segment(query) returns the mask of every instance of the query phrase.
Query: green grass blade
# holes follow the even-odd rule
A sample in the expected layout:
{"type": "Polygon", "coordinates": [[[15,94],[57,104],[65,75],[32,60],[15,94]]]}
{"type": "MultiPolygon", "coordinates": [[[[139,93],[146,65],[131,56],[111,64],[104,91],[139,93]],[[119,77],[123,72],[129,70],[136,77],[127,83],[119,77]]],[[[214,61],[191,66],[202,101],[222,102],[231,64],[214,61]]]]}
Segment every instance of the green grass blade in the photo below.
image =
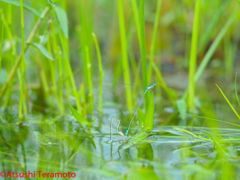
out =
{"type": "Polygon", "coordinates": [[[240,121],[240,116],[239,115],[234,108],[225,95],[222,91],[220,87],[216,84],[216,85],[225,99],[235,114],[238,118],[240,121]]]}
{"type": "MultiPolygon", "coordinates": [[[[36,10],[29,6],[24,3],[23,4],[23,8],[29,11],[30,12],[31,12],[36,15],[40,18],[41,17],[40,13],[36,11],[36,10]]],[[[0,1],[8,3],[16,6],[20,7],[20,2],[17,0],[0,0],[0,1]]]]}
{"type": "Polygon", "coordinates": [[[144,125],[145,132],[149,133],[151,132],[153,128],[154,118],[154,98],[153,93],[151,93],[150,100],[149,102],[147,111],[145,120],[144,125]]]}
{"type": "MultiPolygon", "coordinates": [[[[15,39],[14,41],[14,35],[13,37],[12,31],[10,26],[12,26],[8,23],[8,19],[4,16],[3,12],[1,15],[2,17],[2,25],[4,26],[5,30],[6,33],[9,38],[11,45],[12,50],[12,54],[16,54],[16,48],[14,43],[15,39]]],[[[9,6],[11,6],[10,4],[9,6]]]]}
{"type": "MultiPolygon", "coordinates": [[[[234,22],[236,11],[234,11],[231,16],[226,23],[220,32],[217,37],[214,41],[204,57],[202,61],[195,74],[194,78],[194,82],[196,83],[202,75],[208,64],[213,54],[216,50],[216,49],[221,41],[225,35],[229,28],[232,24],[234,22]]],[[[188,93],[188,89],[187,89],[184,94],[183,98],[185,99],[186,98],[188,93]]]]}
{"type": "Polygon", "coordinates": [[[218,152],[219,152],[222,157],[229,156],[225,151],[222,146],[210,133],[206,132],[205,132],[213,141],[215,143],[215,147],[218,152]]]}
{"type": "Polygon", "coordinates": [[[138,106],[137,112],[138,114],[139,124],[142,131],[144,128],[144,122],[146,118],[146,116],[140,108],[138,106]]]}
{"type": "Polygon", "coordinates": [[[206,30],[207,31],[204,31],[203,35],[199,43],[199,51],[197,52],[200,52],[205,48],[207,43],[208,43],[209,39],[209,38],[211,34],[215,28],[217,24],[221,18],[223,14],[223,13],[226,9],[227,5],[229,4],[230,0],[226,0],[228,1],[223,2],[221,6],[218,10],[214,15],[214,16],[206,30]]]}
{"type": "Polygon", "coordinates": [[[21,70],[20,87],[21,88],[20,93],[19,104],[19,108],[18,113],[19,121],[22,121],[23,117],[23,113],[22,115],[23,110],[22,105],[23,107],[24,99],[24,93],[25,89],[24,91],[25,79],[25,44],[24,27],[24,14],[23,7],[23,3],[22,1],[24,0],[20,0],[21,17],[21,31],[22,43],[21,41],[22,49],[22,53],[21,70]]]}
{"type": "MultiPolygon", "coordinates": [[[[151,39],[150,54],[149,64],[148,73],[148,82],[150,82],[152,74],[152,67],[155,51],[155,45],[157,37],[157,32],[160,18],[160,14],[162,2],[162,0],[158,0],[156,14],[155,12],[155,17],[153,30],[152,41],[151,39]]],[[[161,56],[159,55],[158,55],[159,57],[161,56]]]]}
{"type": "MultiPolygon", "coordinates": [[[[80,51],[81,57],[81,62],[83,65],[83,70],[81,74],[84,79],[84,81],[85,87],[88,92],[93,91],[92,88],[91,84],[89,81],[90,77],[88,76],[93,73],[92,72],[91,68],[89,68],[92,64],[92,42],[93,22],[94,8],[95,4],[95,0],[90,0],[86,1],[77,1],[77,2],[79,9],[78,8],[79,15],[80,27],[78,31],[79,42],[81,42],[81,47],[82,51],[80,51]],[[86,64],[89,59],[90,64],[86,64]],[[86,46],[87,48],[89,50],[86,50],[86,46]]],[[[89,97],[90,101],[91,105],[92,103],[92,97],[89,97]]]]}
{"type": "MultiPolygon", "coordinates": [[[[64,61],[63,59],[64,64],[63,64],[66,75],[68,77],[66,83],[65,82],[67,89],[66,87],[67,96],[66,98],[69,102],[69,98],[71,90],[71,86],[72,86],[73,92],[74,98],[75,96],[76,104],[77,108],[79,113],[82,114],[82,107],[81,105],[79,93],[78,93],[76,84],[74,79],[74,75],[71,67],[69,55],[69,44],[68,40],[64,34],[62,33],[58,33],[61,44],[63,48],[64,61]]],[[[59,25],[58,23],[57,28],[58,26],[58,31],[61,32],[59,25]]],[[[55,21],[57,20],[56,13],[55,15],[55,21]]]]}
{"type": "Polygon", "coordinates": [[[194,77],[195,84],[198,81],[205,69],[211,58],[217,47],[225,35],[229,28],[232,24],[234,22],[236,11],[234,11],[231,16],[222,29],[215,40],[214,41],[204,57],[194,77]]]}
{"type": "Polygon", "coordinates": [[[195,88],[194,77],[196,69],[197,53],[198,36],[199,24],[200,14],[201,0],[197,0],[195,6],[194,20],[192,36],[191,47],[190,55],[189,72],[189,93],[188,102],[188,106],[190,110],[194,110],[195,105],[194,102],[195,92],[195,88]]]}
{"type": "MultiPolygon", "coordinates": [[[[124,73],[123,72],[124,78],[124,83],[127,84],[131,84],[130,74],[129,69],[128,59],[127,46],[127,42],[125,26],[124,15],[123,4],[122,0],[118,0],[118,11],[119,23],[120,31],[121,45],[122,57],[122,61],[124,73]]],[[[126,95],[126,99],[128,110],[131,111],[133,110],[132,98],[132,94],[131,89],[126,86],[125,87],[126,95]]]]}
{"type": "Polygon", "coordinates": [[[51,55],[43,45],[38,43],[30,43],[31,45],[35,47],[47,58],[51,60],[55,60],[54,59],[51,55]]]}
{"type": "Polygon", "coordinates": [[[236,72],[235,79],[235,91],[236,97],[239,105],[240,107],[240,103],[237,91],[237,74],[236,72]]]}
{"type": "Polygon", "coordinates": [[[237,124],[224,121],[212,118],[200,116],[191,114],[187,114],[193,117],[205,119],[214,121],[227,124],[238,127],[240,127],[240,125],[237,124]]]}
{"type": "Polygon", "coordinates": [[[212,141],[208,139],[195,134],[192,132],[182,128],[174,128],[177,130],[188,134],[196,138],[203,139],[201,140],[208,141],[212,141]]]}
{"type": "MultiPolygon", "coordinates": [[[[141,40],[140,47],[142,63],[142,72],[143,84],[146,88],[148,86],[148,82],[147,65],[146,51],[145,34],[145,23],[144,12],[145,0],[140,0],[140,42],[141,40]]],[[[149,99],[149,93],[146,93],[145,100],[145,107],[148,107],[149,99]]]]}
{"type": "Polygon", "coordinates": [[[141,40],[140,35],[141,37],[140,32],[140,25],[139,14],[136,0],[132,0],[132,4],[134,17],[136,25],[138,38],[140,46],[141,48],[141,40]]]}
{"type": "Polygon", "coordinates": [[[0,36],[0,78],[1,80],[1,75],[2,61],[2,51],[3,43],[4,39],[3,41],[4,37],[3,39],[4,30],[3,19],[4,18],[3,15],[2,9],[0,9],[0,17],[1,21],[0,25],[1,23],[0,36]]]}
{"type": "Polygon", "coordinates": [[[88,122],[86,118],[84,117],[78,112],[68,103],[68,106],[71,111],[73,115],[80,124],[85,128],[87,127],[89,123],[88,122]]]}
{"type": "Polygon", "coordinates": [[[82,108],[82,115],[87,116],[87,112],[86,101],[86,97],[84,84],[82,83],[80,86],[80,93],[82,108]]]}
{"type": "Polygon", "coordinates": [[[67,39],[68,37],[68,23],[67,14],[64,9],[59,6],[57,6],[56,5],[55,10],[58,20],[59,23],[62,31],[66,37],[67,39]]]}
{"type": "Polygon", "coordinates": [[[184,99],[180,99],[176,101],[176,104],[180,114],[181,117],[184,121],[186,118],[187,108],[186,101],[182,100],[184,99]]]}
{"type": "MultiPolygon", "coordinates": [[[[57,78],[58,80],[56,84],[58,93],[58,100],[59,108],[62,114],[64,113],[64,107],[63,94],[64,90],[63,77],[63,70],[62,55],[61,53],[62,51],[58,44],[57,39],[58,34],[56,34],[56,28],[55,23],[53,20],[51,23],[51,42],[48,42],[49,46],[50,46],[51,43],[52,45],[54,55],[56,58],[56,64],[53,66],[56,68],[56,72],[58,69],[58,74],[57,78]]],[[[48,48],[52,49],[51,48],[51,47],[48,48]]]]}
{"type": "Polygon", "coordinates": [[[102,109],[102,98],[103,86],[102,82],[103,84],[103,78],[104,72],[102,66],[102,61],[100,49],[99,47],[97,38],[95,34],[93,32],[92,34],[95,45],[97,53],[98,60],[99,70],[99,104],[98,109],[101,113],[102,109]]]}
{"type": "Polygon", "coordinates": [[[89,105],[89,109],[92,114],[94,109],[93,104],[93,90],[92,77],[92,73],[90,72],[92,72],[91,68],[92,70],[89,54],[89,47],[87,46],[85,46],[86,55],[87,69],[87,77],[88,81],[87,81],[89,89],[88,97],[89,105]]]}

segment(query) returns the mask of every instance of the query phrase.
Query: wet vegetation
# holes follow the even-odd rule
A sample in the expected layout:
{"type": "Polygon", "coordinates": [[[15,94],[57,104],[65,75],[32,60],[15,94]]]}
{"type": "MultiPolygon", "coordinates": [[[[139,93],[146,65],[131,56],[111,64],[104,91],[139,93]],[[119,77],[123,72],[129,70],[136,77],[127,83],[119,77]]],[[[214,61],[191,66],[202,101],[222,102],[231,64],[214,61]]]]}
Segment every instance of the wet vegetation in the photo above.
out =
{"type": "Polygon", "coordinates": [[[191,1],[187,0],[178,1],[148,0],[91,0],[63,1],[0,0],[0,158],[0,175],[2,179],[17,179],[13,176],[7,176],[9,172],[17,172],[26,179],[44,179],[43,173],[48,173],[47,179],[139,179],[161,179],[165,180],[180,179],[217,179],[239,179],[240,175],[240,109],[239,90],[240,46],[240,2],[235,0],[214,1],[200,0],[191,1]],[[28,176],[30,171],[35,177],[28,176]]]}

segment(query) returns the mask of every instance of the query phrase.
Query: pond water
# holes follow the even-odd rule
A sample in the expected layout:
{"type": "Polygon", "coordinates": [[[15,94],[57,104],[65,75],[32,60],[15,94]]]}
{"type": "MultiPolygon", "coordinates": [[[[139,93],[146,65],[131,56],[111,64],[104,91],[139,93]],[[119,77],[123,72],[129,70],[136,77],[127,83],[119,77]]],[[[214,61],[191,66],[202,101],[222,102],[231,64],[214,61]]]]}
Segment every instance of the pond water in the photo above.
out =
{"type": "MultiPolygon", "coordinates": [[[[1,111],[0,139],[1,143],[0,148],[0,153],[2,161],[0,165],[1,175],[8,175],[8,177],[3,177],[0,179],[21,179],[20,174],[18,178],[11,173],[26,173],[31,176],[24,179],[32,179],[33,174],[38,180],[47,177],[53,179],[163,179],[170,180],[174,179],[178,180],[185,179],[220,179],[223,177],[232,177],[236,179],[240,176],[240,162],[239,158],[240,150],[240,137],[238,129],[232,129],[232,125],[221,124],[220,128],[204,128],[207,122],[202,119],[194,118],[194,122],[201,124],[198,126],[170,126],[163,123],[175,111],[171,105],[162,94],[155,95],[155,113],[154,128],[151,134],[142,133],[135,118],[128,137],[123,137],[117,133],[116,128],[113,128],[113,134],[112,141],[110,144],[110,122],[112,117],[121,120],[120,129],[124,133],[132,115],[125,108],[125,98],[121,98],[124,86],[122,85],[117,85],[116,91],[111,91],[105,80],[105,90],[103,96],[103,114],[94,109],[94,114],[88,116],[89,120],[95,119],[93,127],[87,131],[81,128],[79,124],[71,113],[63,115],[59,115],[50,109],[43,108],[43,113],[38,113],[27,118],[28,122],[18,124],[17,108],[14,106],[1,111]]],[[[234,116],[230,109],[226,109],[227,105],[224,100],[220,100],[222,96],[216,96],[217,116],[224,118],[228,116],[228,120],[234,116]]],[[[204,106],[202,98],[206,95],[203,91],[199,91],[199,98],[204,106]]],[[[178,115],[171,124],[182,121],[178,115]]],[[[171,83],[171,75],[165,77],[170,85],[171,83]]],[[[141,96],[141,89],[136,98],[138,102],[141,96]]],[[[178,92],[185,88],[178,85],[178,92]]],[[[99,103],[96,97],[95,104],[99,103]]],[[[234,119],[229,121],[236,123],[234,119]]],[[[113,124],[117,126],[117,120],[113,124]]],[[[193,119],[189,116],[187,120],[193,119]]],[[[210,113],[205,111],[206,114],[210,113]]]]}
{"type": "MultiPolygon", "coordinates": [[[[78,179],[204,179],[219,179],[223,176],[240,177],[240,160],[239,162],[240,139],[239,130],[226,128],[216,129],[179,126],[155,126],[151,134],[146,134],[139,132],[140,135],[136,138],[132,138],[132,134],[128,137],[122,137],[114,131],[112,143],[108,143],[110,138],[108,121],[97,114],[94,126],[89,134],[83,131],[73,117],[69,115],[53,119],[49,119],[42,117],[29,117],[29,123],[25,123],[19,124],[2,122],[0,127],[1,131],[0,136],[1,140],[0,151],[1,159],[5,159],[0,163],[0,168],[3,172],[34,173],[35,177],[42,176],[37,179],[43,179],[44,173],[50,173],[45,175],[50,177],[51,173],[62,173],[64,177],[68,173],[78,179]],[[207,132],[214,134],[217,138],[216,142],[207,132]]],[[[57,178],[56,174],[52,174],[55,179],[71,179],[70,176],[65,178],[57,178]]],[[[8,176],[0,179],[22,179],[8,176]]],[[[140,130],[137,126],[130,131],[136,132],[140,130]]]]}

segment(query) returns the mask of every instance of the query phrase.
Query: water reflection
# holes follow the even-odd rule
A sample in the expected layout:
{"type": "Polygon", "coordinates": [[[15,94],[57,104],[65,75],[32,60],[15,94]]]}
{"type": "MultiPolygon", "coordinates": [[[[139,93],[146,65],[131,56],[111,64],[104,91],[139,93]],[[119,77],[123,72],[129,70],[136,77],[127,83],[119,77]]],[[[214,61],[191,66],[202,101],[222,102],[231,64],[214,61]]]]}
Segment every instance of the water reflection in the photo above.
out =
{"type": "MultiPolygon", "coordinates": [[[[0,169],[3,171],[19,172],[23,173],[34,172],[67,172],[76,173],[76,178],[87,179],[201,179],[207,177],[214,179],[224,176],[233,176],[238,177],[239,171],[238,146],[232,145],[224,146],[224,150],[228,156],[219,156],[219,151],[209,137],[204,135],[203,130],[192,130],[195,134],[203,136],[210,139],[209,141],[195,137],[187,133],[191,128],[183,127],[181,128],[187,132],[180,131],[173,127],[163,127],[154,130],[154,133],[138,142],[129,142],[134,138],[124,139],[116,133],[113,137],[113,143],[107,143],[110,137],[109,133],[102,133],[102,129],[109,130],[109,126],[102,125],[90,133],[81,130],[79,124],[69,117],[65,117],[53,121],[50,119],[42,118],[38,123],[30,121],[29,125],[21,124],[19,125],[7,123],[0,124],[0,154],[1,158],[0,169]]],[[[222,130],[221,135],[233,133],[236,137],[239,133],[239,130],[222,130]]]]}

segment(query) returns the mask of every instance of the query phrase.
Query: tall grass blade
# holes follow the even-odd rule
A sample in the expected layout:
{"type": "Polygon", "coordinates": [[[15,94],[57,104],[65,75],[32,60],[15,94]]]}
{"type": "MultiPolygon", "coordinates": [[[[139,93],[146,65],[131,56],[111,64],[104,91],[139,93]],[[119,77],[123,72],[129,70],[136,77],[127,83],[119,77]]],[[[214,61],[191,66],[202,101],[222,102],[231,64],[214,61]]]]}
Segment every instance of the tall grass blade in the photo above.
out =
{"type": "Polygon", "coordinates": [[[0,25],[1,23],[0,36],[0,81],[1,79],[1,75],[2,61],[2,51],[4,39],[3,38],[4,30],[3,17],[4,19],[2,9],[0,9],[0,17],[1,21],[0,25]]]}
{"type": "Polygon", "coordinates": [[[194,106],[195,88],[194,77],[196,68],[197,54],[198,35],[199,26],[200,10],[201,4],[201,0],[196,0],[194,15],[194,20],[192,36],[191,47],[190,55],[189,70],[189,89],[188,106],[191,112],[192,111],[194,110],[194,106]]]}
{"type": "Polygon", "coordinates": [[[19,112],[18,110],[19,116],[18,114],[19,118],[19,121],[22,121],[23,117],[22,111],[23,111],[22,107],[24,102],[24,93],[25,89],[24,91],[25,77],[25,44],[24,27],[24,19],[23,4],[23,0],[20,0],[21,19],[21,33],[22,39],[21,46],[22,44],[22,49],[21,54],[22,52],[21,70],[20,87],[21,88],[20,92],[19,105],[19,112]]]}
{"type": "Polygon", "coordinates": [[[86,103],[85,89],[83,82],[80,86],[80,94],[81,98],[82,102],[81,100],[82,107],[82,111],[84,116],[87,116],[87,110],[86,106],[87,102],[86,103]]]}
{"type": "Polygon", "coordinates": [[[234,108],[225,95],[217,84],[216,85],[225,99],[235,114],[238,118],[240,121],[240,116],[239,115],[234,108]]]}
{"type": "MultiPolygon", "coordinates": [[[[214,41],[204,57],[200,65],[195,74],[194,78],[194,82],[196,83],[202,75],[211,58],[217,47],[225,35],[229,28],[232,24],[234,21],[236,13],[236,11],[234,11],[231,16],[226,23],[220,32],[217,37],[214,41]]],[[[184,100],[187,96],[188,92],[189,89],[186,89],[185,93],[184,93],[183,98],[184,100]]]]}
{"type": "Polygon", "coordinates": [[[60,47],[57,47],[58,51],[59,59],[58,57],[59,73],[59,81],[58,85],[59,89],[59,104],[61,112],[62,113],[64,113],[64,102],[63,98],[64,100],[63,93],[63,73],[62,60],[61,51],[60,47]]]}
{"type": "MultiPolygon", "coordinates": [[[[56,100],[59,101],[59,99],[57,91],[57,84],[56,77],[57,69],[57,65],[55,60],[47,59],[49,65],[51,77],[51,83],[52,87],[51,88],[53,94],[56,100]]],[[[53,44],[51,40],[50,42],[51,36],[49,31],[48,34],[48,38],[49,40],[47,42],[47,50],[46,48],[44,52],[44,49],[45,47],[43,45],[36,43],[41,46],[39,47],[43,49],[40,49],[40,51],[42,50],[43,52],[47,54],[47,53],[52,57],[51,43],[52,44],[53,44]]],[[[60,105],[59,103],[58,105],[60,105]]]]}
{"type": "MultiPolygon", "coordinates": [[[[148,81],[147,64],[146,51],[145,34],[145,19],[144,14],[145,0],[140,0],[140,42],[141,40],[140,47],[141,54],[142,66],[142,71],[143,85],[146,87],[148,85],[148,81]]],[[[149,99],[149,93],[147,93],[145,97],[145,107],[148,107],[149,99]]]]}
{"type": "MultiPolygon", "coordinates": [[[[148,76],[149,74],[148,78],[148,82],[150,82],[152,75],[152,66],[154,58],[155,50],[155,45],[157,37],[157,32],[159,23],[160,15],[161,8],[162,2],[162,0],[158,0],[157,3],[157,11],[156,9],[154,24],[152,37],[150,49],[150,57],[149,61],[148,76]]],[[[159,56],[160,58],[160,55],[159,56]]]]}
{"type": "Polygon", "coordinates": [[[92,71],[90,59],[89,54],[89,50],[88,46],[85,46],[86,55],[87,69],[87,75],[89,91],[88,95],[89,107],[90,112],[93,113],[94,108],[93,105],[93,92],[92,77],[92,73],[91,73],[92,71]]]}
{"type": "Polygon", "coordinates": [[[194,79],[195,84],[199,79],[204,71],[207,65],[211,58],[217,47],[225,35],[229,28],[231,26],[235,19],[236,11],[234,11],[231,16],[226,23],[214,41],[204,57],[200,65],[195,74],[194,79]]]}
{"type": "Polygon", "coordinates": [[[136,25],[137,30],[138,40],[141,48],[141,34],[140,25],[139,14],[136,0],[131,0],[132,2],[133,12],[136,25]]]}
{"type": "MultiPolygon", "coordinates": [[[[53,49],[54,56],[56,57],[56,64],[53,66],[56,68],[56,72],[58,69],[58,79],[57,83],[55,83],[57,87],[58,91],[58,100],[59,108],[62,114],[64,113],[64,109],[63,92],[64,88],[63,79],[64,74],[63,73],[62,53],[62,51],[58,44],[57,39],[56,28],[55,23],[53,20],[51,23],[51,37],[48,38],[51,39],[51,42],[53,49]]],[[[50,46],[50,41],[49,44],[48,42],[49,46],[50,46]]],[[[50,34],[49,35],[50,37],[50,34]]]]}
{"type": "Polygon", "coordinates": [[[236,97],[239,105],[240,107],[240,103],[237,91],[237,74],[236,72],[235,79],[235,91],[236,97]]]}
{"type": "Polygon", "coordinates": [[[97,38],[95,34],[93,32],[92,34],[93,38],[95,45],[95,46],[97,53],[98,60],[99,70],[99,102],[98,109],[101,113],[102,109],[102,100],[103,84],[102,86],[103,82],[103,78],[104,72],[102,66],[102,61],[100,49],[99,47],[97,38]]]}
{"type": "Polygon", "coordinates": [[[59,6],[57,6],[56,5],[55,10],[58,20],[59,23],[62,31],[66,37],[67,39],[68,37],[68,23],[67,14],[64,9],[59,6]]]}
{"type": "MultiPolygon", "coordinates": [[[[15,41],[13,36],[12,31],[10,26],[12,25],[8,23],[9,21],[8,19],[10,18],[8,17],[9,18],[5,17],[3,13],[1,14],[2,18],[2,23],[5,29],[5,31],[9,38],[11,44],[12,54],[14,54],[15,56],[16,52],[16,48],[14,42],[15,41]]],[[[9,6],[11,6],[10,4],[9,6]]]]}
{"type": "Polygon", "coordinates": [[[223,2],[221,6],[218,10],[214,15],[214,16],[206,30],[207,31],[204,31],[203,35],[200,40],[199,45],[198,53],[199,52],[200,52],[205,48],[207,43],[208,43],[209,39],[209,38],[211,34],[215,28],[217,24],[221,18],[223,14],[226,9],[227,5],[229,4],[230,0],[225,0],[227,1],[223,2]]]}
{"type": "MultiPolygon", "coordinates": [[[[67,97],[66,97],[68,102],[69,100],[70,93],[71,91],[71,86],[73,90],[73,94],[74,96],[76,101],[76,105],[79,113],[82,115],[82,106],[81,106],[79,94],[77,90],[76,84],[74,78],[73,72],[71,67],[69,55],[69,43],[67,38],[66,37],[63,33],[59,33],[59,37],[61,44],[63,48],[64,60],[63,59],[64,65],[64,69],[67,77],[66,87],[67,97]]],[[[61,32],[59,25],[58,23],[57,28],[58,26],[58,31],[61,32]]],[[[55,15],[55,20],[57,20],[57,18],[55,15]]]]}
{"type": "MultiPolygon", "coordinates": [[[[119,23],[120,33],[121,43],[122,59],[123,71],[124,79],[124,83],[127,84],[131,84],[131,80],[129,70],[128,58],[127,47],[127,42],[126,33],[125,24],[124,15],[123,4],[122,0],[118,0],[118,11],[119,23]]],[[[126,97],[127,106],[129,111],[131,111],[133,110],[132,95],[131,89],[125,87],[126,97]]]]}
{"type": "Polygon", "coordinates": [[[78,32],[79,40],[81,43],[81,58],[83,65],[83,70],[81,74],[83,76],[86,89],[89,91],[92,91],[91,87],[88,86],[90,85],[88,81],[89,77],[90,76],[88,75],[93,73],[87,71],[92,70],[88,67],[92,64],[92,35],[93,29],[92,31],[93,26],[94,4],[95,6],[94,0],[89,0],[87,1],[76,1],[78,2],[79,10],[79,19],[81,27],[80,27],[78,32]],[[91,64],[87,64],[87,58],[89,58],[91,64]],[[88,50],[86,52],[86,48],[87,46],[88,50]]]}
{"type": "Polygon", "coordinates": [[[235,79],[235,92],[238,103],[239,107],[240,106],[240,102],[238,97],[237,88],[237,74],[236,72],[235,79]]]}

